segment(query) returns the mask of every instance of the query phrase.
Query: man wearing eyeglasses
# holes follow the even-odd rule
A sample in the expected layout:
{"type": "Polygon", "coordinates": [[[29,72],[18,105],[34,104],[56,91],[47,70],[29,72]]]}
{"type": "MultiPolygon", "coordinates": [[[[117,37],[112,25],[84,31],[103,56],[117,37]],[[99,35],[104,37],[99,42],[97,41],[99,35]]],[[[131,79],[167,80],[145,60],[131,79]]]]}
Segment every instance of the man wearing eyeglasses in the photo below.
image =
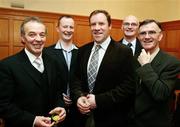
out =
{"type": "Polygon", "coordinates": [[[122,24],[121,28],[123,32],[123,37],[120,41],[120,43],[124,44],[131,48],[134,56],[135,56],[136,59],[139,54],[140,54],[142,47],[138,39],[137,38],[138,29],[139,25],[139,21],[138,21],[137,17],[133,16],[134,15],[130,15],[126,17],[125,17],[122,24]]]}
{"type": "Polygon", "coordinates": [[[136,95],[134,113],[132,116],[133,120],[130,127],[171,127],[172,117],[171,107],[171,103],[175,86],[175,81],[176,83],[177,76],[180,72],[180,61],[174,57],[164,52],[159,48],[159,44],[163,36],[162,29],[159,22],[152,19],[148,19],[140,23],[139,29],[139,39],[143,48],[140,54],[137,59],[140,65],[140,67],[136,69],[137,74],[141,80],[140,81],[136,88],[136,95]]]}

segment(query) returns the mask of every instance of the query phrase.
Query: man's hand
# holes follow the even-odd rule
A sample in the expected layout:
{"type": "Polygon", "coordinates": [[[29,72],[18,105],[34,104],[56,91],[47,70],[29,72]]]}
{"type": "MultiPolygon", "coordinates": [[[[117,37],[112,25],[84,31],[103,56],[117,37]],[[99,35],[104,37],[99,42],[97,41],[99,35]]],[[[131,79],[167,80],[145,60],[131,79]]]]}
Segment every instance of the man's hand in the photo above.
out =
{"type": "Polygon", "coordinates": [[[93,94],[88,94],[87,97],[88,101],[90,105],[90,109],[92,109],[96,108],[96,106],[95,95],[93,94]]]}
{"type": "Polygon", "coordinates": [[[53,122],[53,124],[56,124],[63,121],[64,120],[66,116],[66,112],[64,108],[60,107],[57,107],[55,108],[48,113],[54,116],[56,116],[56,121],[53,122]]]}
{"type": "Polygon", "coordinates": [[[138,59],[137,59],[139,62],[141,66],[146,65],[144,64],[150,63],[151,59],[150,53],[148,51],[146,54],[146,52],[143,48],[142,51],[138,57],[138,59]]]}
{"type": "Polygon", "coordinates": [[[72,103],[72,101],[69,96],[63,93],[63,97],[64,103],[67,105],[65,106],[70,106],[72,103]]]}
{"type": "Polygon", "coordinates": [[[49,117],[40,116],[36,116],[34,122],[34,127],[51,127],[55,124],[53,123],[51,123],[51,118],[49,117]]]}
{"type": "Polygon", "coordinates": [[[90,105],[86,96],[81,96],[83,97],[79,97],[77,101],[77,106],[79,110],[82,114],[88,114],[90,111],[90,105]]]}

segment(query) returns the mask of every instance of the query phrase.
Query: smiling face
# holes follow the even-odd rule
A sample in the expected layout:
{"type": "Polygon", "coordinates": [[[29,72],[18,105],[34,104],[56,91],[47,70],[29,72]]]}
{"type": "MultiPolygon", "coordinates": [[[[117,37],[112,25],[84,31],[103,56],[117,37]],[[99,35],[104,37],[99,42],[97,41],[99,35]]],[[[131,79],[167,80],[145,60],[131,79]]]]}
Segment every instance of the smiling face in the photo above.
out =
{"type": "Polygon", "coordinates": [[[124,34],[125,38],[136,38],[138,30],[139,24],[139,23],[138,19],[134,16],[130,15],[130,16],[125,17],[123,21],[122,26],[121,28],[124,34]]]}
{"type": "Polygon", "coordinates": [[[24,44],[26,49],[30,52],[36,56],[39,56],[42,52],[46,39],[46,30],[45,26],[41,23],[35,21],[31,21],[24,24],[24,34],[21,35],[21,39],[23,44],[24,44]]]}
{"type": "Polygon", "coordinates": [[[153,52],[155,49],[159,48],[159,43],[161,40],[163,36],[162,32],[161,31],[161,30],[156,23],[152,22],[151,23],[145,24],[141,26],[140,25],[139,32],[139,39],[143,48],[147,51],[153,52]]]}
{"type": "Polygon", "coordinates": [[[111,28],[111,24],[109,24],[109,23],[106,16],[104,16],[106,15],[102,13],[99,13],[92,15],[90,19],[90,25],[93,38],[95,42],[100,43],[101,43],[106,40],[110,33],[111,28]]]}
{"type": "Polygon", "coordinates": [[[64,42],[72,42],[74,31],[74,20],[72,18],[68,17],[64,17],[62,18],[61,18],[59,22],[59,26],[57,26],[57,33],[58,31],[61,38],[64,42]]]}

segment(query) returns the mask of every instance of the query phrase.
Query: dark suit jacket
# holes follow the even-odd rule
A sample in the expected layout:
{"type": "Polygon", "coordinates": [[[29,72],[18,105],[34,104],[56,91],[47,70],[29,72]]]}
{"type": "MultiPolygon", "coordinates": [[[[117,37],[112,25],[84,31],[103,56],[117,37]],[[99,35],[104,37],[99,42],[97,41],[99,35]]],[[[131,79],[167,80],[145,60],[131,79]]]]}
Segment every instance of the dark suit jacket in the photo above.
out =
{"type": "MultiPolygon", "coordinates": [[[[141,83],[137,88],[135,108],[135,115],[134,117],[137,127],[171,127],[172,117],[171,109],[170,105],[175,86],[176,78],[178,73],[180,73],[180,63],[178,60],[171,56],[160,50],[151,63],[145,65],[137,69],[137,73],[139,77],[140,77],[142,82],[141,83]]],[[[135,127],[135,125],[132,126],[135,127]]]]}
{"type": "MultiPolygon", "coordinates": [[[[70,85],[72,77],[74,73],[75,68],[77,63],[77,57],[78,49],[74,49],[73,48],[72,53],[70,69],[69,71],[68,68],[62,49],[55,49],[55,45],[57,44],[55,44],[50,46],[46,48],[45,47],[45,52],[49,54],[54,60],[56,60],[60,69],[61,75],[62,73],[62,78],[65,84],[64,84],[63,88],[63,92],[66,93],[67,91],[67,86],[68,82],[70,85]]],[[[73,104],[67,107],[66,106],[67,114],[65,121],[63,123],[64,125],[62,126],[67,127],[79,126],[78,116],[77,116],[79,113],[78,109],[77,111],[76,103],[73,103],[73,104]]]]}
{"type": "Polygon", "coordinates": [[[1,61],[0,62],[0,117],[4,118],[6,122],[6,126],[13,127],[32,127],[35,116],[48,115],[49,111],[58,106],[59,106],[63,107],[62,94],[60,84],[61,75],[59,71],[58,67],[54,61],[46,54],[43,53],[42,57],[44,62],[45,70],[47,71],[48,83],[46,83],[48,86],[48,92],[44,93],[43,89],[44,87],[33,73],[35,68],[31,64],[27,56],[24,51],[23,49],[22,51],[13,56],[7,58],[1,61]],[[45,101],[49,100],[49,105],[43,105],[45,101]],[[48,109],[45,111],[41,109],[43,109],[48,109]],[[45,94],[47,98],[44,97],[45,94]]]}
{"type": "MultiPolygon", "coordinates": [[[[126,127],[127,121],[127,115],[129,110],[128,106],[129,97],[135,92],[134,73],[132,62],[133,57],[130,49],[125,46],[118,43],[112,40],[111,41],[107,49],[103,59],[99,68],[93,92],[94,91],[97,108],[92,112],[94,112],[95,126],[98,127],[126,127]]],[[[85,95],[90,92],[89,91],[87,77],[87,66],[89,57],[94,43],[92,42],[80,48],[79,47],[78,59],[78,63],[77,70],[75,75],[75,79],[73,80],[72,91],[73,96],[76,101],[80,96],[85,95]]]]}
{"type": "Polygon", "coordinates": [[[64,93],[66,93],[67,87],[67,83],[70,83],[70,81],[72,78],[72,76],[74,72],[75,67],[77,63],[77,54],[78,50],[77,49],[73,49],[72,52],[72,56],[71,60],[70,71],[68,71],[68,67],[66,63],[66,62],[62,49],[55,49],[55,45],[57,44],[55,44],[50,46],[46,48],[45,47],[45,52],[51,56],[52,58],[58,62],[58,65],[61,71],[63,80],[64,80],[65,84],[64,89],[64,93]]]}

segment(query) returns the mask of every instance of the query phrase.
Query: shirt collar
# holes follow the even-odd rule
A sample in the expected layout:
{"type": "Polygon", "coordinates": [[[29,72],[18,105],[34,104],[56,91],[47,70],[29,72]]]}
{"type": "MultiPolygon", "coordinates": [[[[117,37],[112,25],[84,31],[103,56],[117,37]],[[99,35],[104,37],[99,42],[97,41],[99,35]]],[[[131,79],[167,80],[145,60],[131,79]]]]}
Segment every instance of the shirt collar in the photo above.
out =
{"type": "Polygon", "coordinates": [[[133,45],[131,46],[135,48],[136,44],[136,39],[137,41],[136,37],[133,41],[129,42],[124,39],[123,39],[122,43],[126,45],[129,43],[131,43],[133,45]]]}
{"type": "MultiPolygon", "coordinates": [[[[30,52],[25,48],[25,52],[27,55],[31,63],[35,62],[34,61],[37,57],[30,52]]],[[[42,62],[42,52],[38,58],[40,58],[42,62]]]]}
{"type": "Polygon", "coordinates": [[[78,49],[72,42],[72,44],[70,48],[69,49],[65,49],[63,45],[63,42],[62,41],[58,41],[55,46],[55,49],[62,49],[69,52],[73,50],[74,49],[78,49]]]}
{"type": "Polygon", "coordinates": [[[151,55],[151,63],[153,60],[160,50],[160,48],[157,48],[151,55]]]}
{"type": "MultiPolygon", "coordinates": [[[[110,35],[105,41],[101,43],[100,45],[103,50],[106,50],[111,40],[110,35]]],[[[95,46],[100,44],[97,44],[99,43],[94,42],[94,44],[93,51],[95,47],[95,46]]]]}

